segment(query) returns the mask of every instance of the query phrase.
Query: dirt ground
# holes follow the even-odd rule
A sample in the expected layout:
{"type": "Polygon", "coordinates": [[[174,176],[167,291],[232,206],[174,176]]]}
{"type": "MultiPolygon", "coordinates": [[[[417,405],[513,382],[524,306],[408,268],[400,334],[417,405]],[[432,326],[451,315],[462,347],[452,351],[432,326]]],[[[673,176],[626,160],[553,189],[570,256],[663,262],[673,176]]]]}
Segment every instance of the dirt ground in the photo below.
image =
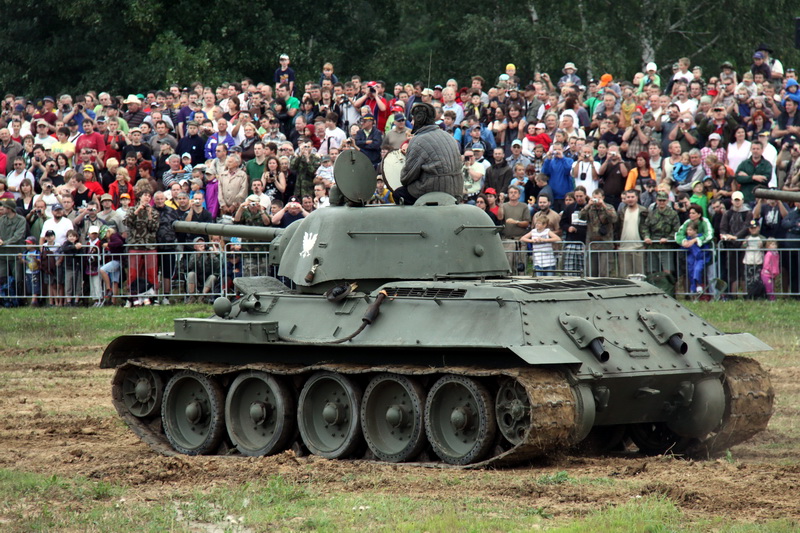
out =
{"type": "MultiPolygon", "coordinates": [[[[636,455],[608,457],[557,456],[538,463],[505,470],[491,470],[477,473],[454,469],[374,464],[366,461],[329,461],[313,457],[297,457],[291,452],[266,458],[160,456],[141,443],[112,413],[110,394],[111,371],[98,369],[95,362],[56,364],[27,364],[15,362],[11,353],[0,352],[0,373],[5,376],[0,401],[0,467],[43,474],[78,475],[134,487],[137,499],[158,500],[167,493],[241,482],[276,473],[294,482],[313,482],[318,489],[352,493],[369,492],[437,498],[476,496],[546,509],[548,513],[563,518],[576,517],[610,504],[621,504],[639,496],[658,493],[672,498],[689,517],[700,519],[723,516],[736,521],[755,522],[783,518],[800,518],[797,493],[800,488],[800,464],[797,460],[797,447],[789,438],[770,429],[732,450],[733,460],[688,461],[667,457],[644,457],[636,455]],[[537,477],[562,471],[580,480],[606,478],[633,482],[617,483],[566,483],[550,485],[536,483],[537,477]]],[[[800,380],[800,367],[771,370],[777,398],[800,380]]]]}

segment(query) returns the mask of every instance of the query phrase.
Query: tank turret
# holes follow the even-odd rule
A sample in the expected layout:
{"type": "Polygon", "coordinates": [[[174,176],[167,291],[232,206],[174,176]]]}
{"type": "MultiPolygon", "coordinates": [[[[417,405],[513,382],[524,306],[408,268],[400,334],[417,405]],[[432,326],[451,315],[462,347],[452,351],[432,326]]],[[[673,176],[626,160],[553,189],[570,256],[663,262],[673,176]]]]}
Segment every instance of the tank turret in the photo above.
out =
{"type": "Polygon", "coordinates": [[[272,241],[270,264],[280,265],[278,275],[288,277],[304,292],[324,292],[334,285],[346,282],[357,282],[362,289],[374,288],[392,280],[428,280],[493,278],[509,275],[509,265],[498,234],[499,230],[484,212],[474,206],[456,205],[454,197],[441,193],[430,193],[420,198],[412,207],[372,206],[327,208],[314,211],[307,217],[292,224],[285,230],[234,225],[174,222],[175,231],[197,234],[213,234],[242,237],[260,242],[272,241]]]}

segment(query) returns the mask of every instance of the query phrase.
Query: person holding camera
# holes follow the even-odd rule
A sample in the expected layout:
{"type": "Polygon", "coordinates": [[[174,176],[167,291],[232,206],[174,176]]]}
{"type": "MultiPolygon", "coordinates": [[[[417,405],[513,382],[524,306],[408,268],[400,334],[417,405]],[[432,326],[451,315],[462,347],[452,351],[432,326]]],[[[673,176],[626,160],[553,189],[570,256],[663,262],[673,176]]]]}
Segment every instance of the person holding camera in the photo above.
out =
{"type": "Polygon", "coordinates": [[[669,140],[677,140],[681,145],[681,152],[687,152],[698,146],[699,133],[694,124],[691,112],[686,112],[681,114],[680,118],[676,126],[668,133],[669,140]]]}
{"type": "Polygon", "coordinates": [[[596,189],[593,193],[590,202],[580,210],[579,218],[586,221],[586,243],[592,251],[606,250],[606,252],[590,253],[590,267],[589,276],[596,276],[605,277],[613,272],[613,257],[609,251],[614,249],[613,244],[604,242],[614,240],[614,226],[618,219],[617,210],[605,201],[605,195],[602,189],[596,189]]]}
{"type": "Polygon", "coordinates": [[[647,150],[647,147],[650,142],[653,129],[649,124],[653,119],[652,114],[648,113],[646,119],[644,114],[639,111],[635,111],[631,117],[631,123],[626,129],[622,136],[622,144],[621,148],[625,151],[628,161],[633,161],[637,158],[638,154],[647,150]]]}
{"type": "Polygon", "coordinates": [[[608,156],[606,160],[600,167],[599,174],[602,181],[602,189],[604,192],[604,202],[612,206],[618,206],[621,201],[621,195],[624,189],[629,169],[622,159],[620,153],[620,147],[612,142],[608,147],[608,156]]]}
{"type": "MultiPolygon", "coordinates": [[[[234,224],[265,227],[271,225],[270,211],[269,206],[265,206],[262,202],[263,195],[259,195],[255,193],[247,197],[243,203],[238,208],[234,217],[234,224]]],[[[255,181],[254,185],[262,183],[259,181],[255,181]]]]}
{"type": "Polygon", "coordinates": [[[84,96],[78,96],[76,98],[74,107],[69,107],[72,101],[71,96],[68,103],[62,99],[63,103],[61,120],[66,123],[73,119],[76,120],[80,131],[85,133],[84,124],[86,120],[94,121],[96,116],[93,110],[87,108],[84,96]]]}
{"type": "Polygon", "coordinates": [[[599,187],[599,175],[601,164],[593,159],[593,148],[589,145],[584,145],[581,150],[578,160],[573,163],[571,171],[571,175],[576,186],[583,186],[584,190],[584,196],[591,196],[594,190],[599,187]]]}
{"type": "Polygon", "coordinates": [[[365,105],[370,108],[370,114],[376,118],[378,132],[385,131],[386,120],[388,120],[390,112],[388,103],[384,96],[385,84],[381,81],[371,81],[366,84],[366,91],[362,97],[355,99],[354,106],[358,109],[365,105]]]}

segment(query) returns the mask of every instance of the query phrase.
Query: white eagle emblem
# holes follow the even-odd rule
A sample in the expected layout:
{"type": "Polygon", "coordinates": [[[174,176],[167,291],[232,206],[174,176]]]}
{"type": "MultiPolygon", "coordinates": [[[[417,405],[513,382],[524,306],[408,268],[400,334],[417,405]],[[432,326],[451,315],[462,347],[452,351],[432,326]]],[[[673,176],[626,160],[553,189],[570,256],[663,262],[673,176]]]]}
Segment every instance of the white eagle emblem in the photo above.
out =
{"type": "Polygon", "coordinates": [[[300,256],[305,258],[310,256],[313,248],[316,242],[318,235],[310,232],[305,232],[303,240],[303,249],[300,253],[300,256]]]}

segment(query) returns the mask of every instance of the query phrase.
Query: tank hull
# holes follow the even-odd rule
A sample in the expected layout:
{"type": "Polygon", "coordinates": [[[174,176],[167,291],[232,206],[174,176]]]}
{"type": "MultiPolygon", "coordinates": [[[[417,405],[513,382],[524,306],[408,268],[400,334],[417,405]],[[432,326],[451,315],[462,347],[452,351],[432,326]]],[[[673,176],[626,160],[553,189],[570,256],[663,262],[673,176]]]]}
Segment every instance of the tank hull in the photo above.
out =
{"type": "Polygon", "coordinates": [[[627,428],[621,434],[633,434],[641,450],[712,455],[765,429],[772,411],[773,392],[767,375],[756,362],[733,355],[770,348],[748,334],[725,335],[652,286],[627,280],[554,278],[543,281],[522,278],[432,282],[391,282],[370,293],[354,292],[332,303],[325,296],[257,288],[219,316],[203,319],[177,319],[174,333],[119,337],[106,348],[101,366],[117,369],[112,393],[118,413],[139,436],[159,453],[226,453],[229,448],[275,453],[294,445],[296,452],[308,449],[337,458],[364,457],[426,464],[436,459],[459,466],[509,465],[575,446],[605,427],[627,428]],[[233,428],[219,436],[218,426],[233,416],[272,433],[286,424],[264,422],[266,412],[274,413],[276,404],[296,405],[291,413],[280,415],[301,431],[272,448],[266,435],[261,447],[241,445],[250,430],[233,428]],[[219,394],[233,401],[264,390],[271,402],[251,401],[232,414],[218,413],[219,394]],[[382,431],[416,440],[406,451],[382,431]],[[196,433],[192,423],[201,420],[209,427],[196,433]],[[255,373],[250,385],[241,385],[244,373],[255,373]],[[398,394],[404,401],[392,403],[398,394]]]}

